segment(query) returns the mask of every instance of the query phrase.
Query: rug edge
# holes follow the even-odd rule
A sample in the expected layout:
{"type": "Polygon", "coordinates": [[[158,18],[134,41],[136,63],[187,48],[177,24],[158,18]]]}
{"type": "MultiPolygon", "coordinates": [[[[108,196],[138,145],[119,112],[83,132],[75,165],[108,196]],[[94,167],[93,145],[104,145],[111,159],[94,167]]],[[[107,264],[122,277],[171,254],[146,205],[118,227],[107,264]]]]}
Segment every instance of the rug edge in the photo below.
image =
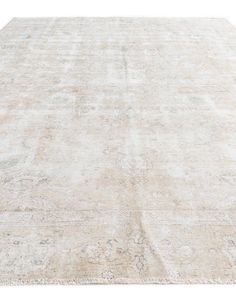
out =
{"type": "Polygon", "coordinates": [[[126,278],[119,278],[110,280],[106,280],[102,278],[96,278],[74,279],[22,279],[12,279],[0,280],[0,286],[9,286],[44,285],[101,285],[132,284],[156,284],[160,285],[177,284],[220,284],[224,285],[229,284],[236,284],[236,279],[222,279],[218,278],[214,279],[206,279],[202,278],[196,279],[182,279],[168,278],[164,279],[154,278],[138,279],[126,278]]]}
{"type": "Polygon", "coordinates": [[[14,17],[12,18],[1,28],[0,29],[0,33],[1,33],[12,23],[18,18],[14,17]]]}

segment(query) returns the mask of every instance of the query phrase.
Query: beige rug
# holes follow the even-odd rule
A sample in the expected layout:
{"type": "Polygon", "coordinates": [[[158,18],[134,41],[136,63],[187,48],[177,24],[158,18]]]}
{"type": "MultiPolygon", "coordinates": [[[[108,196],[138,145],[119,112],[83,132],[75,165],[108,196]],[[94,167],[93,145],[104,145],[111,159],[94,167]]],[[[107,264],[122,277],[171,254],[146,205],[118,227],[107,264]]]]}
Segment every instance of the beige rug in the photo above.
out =
{"type": "Polygon", "coordinates": [[[80,18],[17,19],[10,22],[0,33],[0,284],[60,283],[65,284],[78,283],[236,283],[236,29],[226,21],[221,19],[80,18]]]}

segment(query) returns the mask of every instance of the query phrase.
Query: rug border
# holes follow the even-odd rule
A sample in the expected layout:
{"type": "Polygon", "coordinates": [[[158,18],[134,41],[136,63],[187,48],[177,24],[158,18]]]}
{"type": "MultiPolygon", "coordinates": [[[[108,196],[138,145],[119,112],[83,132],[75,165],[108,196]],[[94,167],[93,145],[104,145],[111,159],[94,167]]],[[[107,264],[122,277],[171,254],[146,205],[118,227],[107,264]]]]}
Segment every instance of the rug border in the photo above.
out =
{"type": "Polygon", "coordinates": [[[193,284],[219,284],[223,285],[232,284],[236,284],[236,279],[223,279],[219,278],[213,279],[206,279],[202,278],[190,279],[165,278],[123,278],[119,278],[107,280],[102,278],[95,278],[63,279],[23,279],[20,278],[16,279],[8,279],[4,280],[4,279],[0,280],[0,286],[16,286],[39,285],[97,285],[116,285],[121,284],[126,285],[133,284],[142,285],[153,284],[160,285],[193,284]]]}

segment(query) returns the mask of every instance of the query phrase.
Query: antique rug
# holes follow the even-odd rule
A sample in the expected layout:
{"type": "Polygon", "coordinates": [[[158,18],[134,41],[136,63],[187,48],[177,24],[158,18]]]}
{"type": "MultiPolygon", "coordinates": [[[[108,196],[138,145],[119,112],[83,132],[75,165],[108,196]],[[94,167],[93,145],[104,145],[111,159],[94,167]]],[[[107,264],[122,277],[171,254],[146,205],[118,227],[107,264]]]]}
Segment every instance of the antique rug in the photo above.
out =
{"type": "Polygon", "coordinates": [[[236,29],[224,19],[120,18],[14,18],[0,33],[0,284],[160,283],[236,283],[236,29]]]}

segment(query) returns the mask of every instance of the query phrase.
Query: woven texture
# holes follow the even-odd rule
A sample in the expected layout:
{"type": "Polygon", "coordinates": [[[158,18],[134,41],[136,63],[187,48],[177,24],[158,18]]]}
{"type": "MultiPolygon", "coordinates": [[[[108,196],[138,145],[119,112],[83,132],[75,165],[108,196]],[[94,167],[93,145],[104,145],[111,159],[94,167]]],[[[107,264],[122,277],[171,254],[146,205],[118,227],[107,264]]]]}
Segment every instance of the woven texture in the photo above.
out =
{"type": "Polygon", "coordinates": [[[236,283],[236,42],[236,29],[223,19],[88,18],[57,18],[17,19],[12,20],[0,33],[0,284],[55,283],[69,284],[76,283],[236,283]]]}

